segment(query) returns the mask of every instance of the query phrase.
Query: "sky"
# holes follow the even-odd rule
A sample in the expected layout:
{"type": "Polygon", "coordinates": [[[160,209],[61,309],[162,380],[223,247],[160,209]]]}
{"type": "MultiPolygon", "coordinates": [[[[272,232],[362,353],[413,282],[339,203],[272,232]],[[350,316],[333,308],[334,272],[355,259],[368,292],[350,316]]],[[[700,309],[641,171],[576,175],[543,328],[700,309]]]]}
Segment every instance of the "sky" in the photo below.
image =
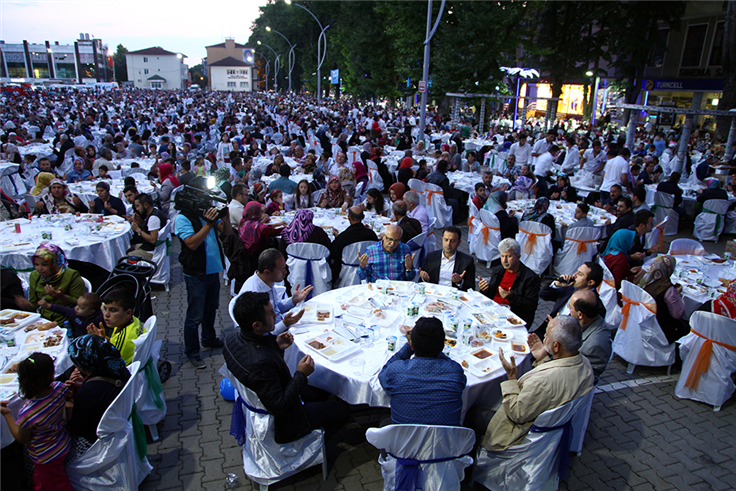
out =
{"type": "Polygon", "coordinates": [[[101,39],[113,55],[119,43],[131,51],[157,46],[186,55],[185,63],[191,67],[200,63],[202,58],[206,56],[206,46],[220,43],[231,36],[237,42],[245,44],[250,35],[252,22],[259,16],[259,6],[266,4],[266,0],[126,0],[119,2],[91,0],[0,0],[0,39],[9,44],[26,40],[30,43],[42,43],[47,40],[53,45],[56,40],[61,44],[73,44],[79,37],[79,33],[89,33],[90,37],[101,39]]]}

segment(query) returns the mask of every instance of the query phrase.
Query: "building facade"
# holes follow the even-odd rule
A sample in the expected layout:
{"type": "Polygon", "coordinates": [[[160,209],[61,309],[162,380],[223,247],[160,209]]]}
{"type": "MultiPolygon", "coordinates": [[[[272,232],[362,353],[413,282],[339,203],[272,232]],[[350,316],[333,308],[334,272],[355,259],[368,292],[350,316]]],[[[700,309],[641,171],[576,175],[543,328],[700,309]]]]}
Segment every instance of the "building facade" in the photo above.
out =
{"type": "Polygon", "coordinates": [[[209,89],[214,90],[226,90],[251,91],[256,74],[254,63],[254,49],[242,44],[237,43],[232,39],[226,39],[225,42],[205,47],[208,55],[203,60],[203,66],[209,80],[209,89]],[[249,77],[246,81],[238,77],[245,76],[246,71],[249,77]],[[228,59],[229,66],[219,63],[228,59]],[[217,88],[214,83],[213,78],[217,78],[217,88]],[[247,87],[242,83],[247,81],[247,87]],[[216,68],[213,73],[212,67],[216,68]]]}
{"type": "Polygon", "coordinates": [[[77,83],[110,82],[114,81],[113,62],[108,50],[108,46],[103,44],[101,39],[90,38],[89,34],[83,33],[73,45],[67,44],[63,45],[58,42],[30,43],[25,40],[21,43],[13,44],[0,41],[0,81],[7,83],[77,83]]]}
{"type": "Polygon", "coordinates": [[[128,79],[137,88],[147,88],[158,89],[179,90],[187,87],[189,78],[188,67],[184,63],[185,55],[168,51],[160,47],[152,47],[140,50],[128,52],[126,56],[128,79]]]}
{"type": "Polygon", "coordinates": [[[231,57],[208,64],[209,72],[209,81],[211,90],[215,90],[245,92],[251,92],[253,87],[252,67],[241,61],[231,57]]]}

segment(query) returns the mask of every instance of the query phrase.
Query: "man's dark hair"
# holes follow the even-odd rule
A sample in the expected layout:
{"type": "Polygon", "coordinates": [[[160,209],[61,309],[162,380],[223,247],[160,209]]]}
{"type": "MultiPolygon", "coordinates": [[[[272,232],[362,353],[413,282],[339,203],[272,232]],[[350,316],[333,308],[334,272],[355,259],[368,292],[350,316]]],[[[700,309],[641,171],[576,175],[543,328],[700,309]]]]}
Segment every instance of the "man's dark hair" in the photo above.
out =
{"type": "Polygon", "coordinates": [[[583,202],[579,202],[578,204],[577,202],[577,207],[581,209],[584,213],[588,214],[590,209],[589,205],[583,202]]]}
{"type": "Polygon", "coordinates": [[[640,202],[644,203],[646,199],[646,190],[644,186],[643,185],[639,185],[635,187],[634,187],[632,191],[632,197],[637,197],[640,202]]]}
{"type": "Polygon", "coordinates": [[[447,160],[442,159],[437,162],[436,170],[440,172],[445,173],[447,172],[448,164],[447,160]]]}
{"type": "Polygon", "coordinates": [[[594,282],[593,288],[597,288],[603,280],[604,275],[602,266],[598,262],[590,261],[583,264],[590,269],[590,273],[587,276],[586,280],[588,281],[593,280],[594,282]]]}
{"type": "Polygon", "coordinates": [[[573,304],[575,310],[582,313],[586,318],[594,319],[598,317],[599,313],[598,306],[596,303],[589,302],[582,298],[577,298],[573,304]]]}
{"type": "Polygon", "coordinates": [[[103,304],[111,304],[116,303],[124,310],[131,310],[135,309],[135,295],[127,289],[119,288],[107,292],[102,299],[103,304]]]}
{"type": "Polygon", "coordinates": [[[614,157],[618,155],[618,151],[613,147],[609,147],[609,148],[606,153],[608,157],[614,157]]]}
{"type": "Polygon", "coordinates": [[[397,200],[399,201],[394,202],[392,206],[393,211],[395,216],[399,217],[403,217],[406,216],[407,212],[407,206],[405,202],[401,200],[397,200]]]}
{"type": "Polygon", "coordinates": [[[168,157],[170,158],[166,158],[163,162],[172,165],[172,169],[175,170],[176,168],[176,162],[174,158],[172,157],[168,157]]]}
{"type": "Polygon", "coordinates": [[[233,310],[233,316],[238,325],[243,332],[252,332],[253,323],[257,322],[266,323],[265,307],[270,301],[268,293],[262,292],[245,292],[237,298],[233,310]]]}
{"type": "Polygon", "coordinates": [[[559,151],[559,147],[557,146],[558,145],[552,144],[549,149],[549,150],[550,153],[554,153],[559,151]]]}
{"type": "Polygon", "coordinates": [[[621,197],[619,201],[619,203],[623,203],[626,207],[630,209],[633,208],[633,204],[630,198],[628,197],[621,197]]]}
{"type": "Polygon", "coordinates": [[[242,165],[242,161],[241,158],[236,156],[231,158],[231,167],[235,168],[238,165],[242,165]]]}
{"type": "Polygon", "coordinates": [[[655,217],[655,214],[649,210],[638,210],[635,215],[635,228],[642,224],[645,225],[648,223],[649,219],[655,217]]]}
{"type": "Polygon", "coordinates": [[[100,165],[98,169],[99,170],[104,170],[106,172],[110,171],[109,170],[107,166],[105,165],[100,165]]]}
{"type": "Polygon", "coordinates": [[[153,201],[150,195],[145,193],[140,193],[142,194],[138,194],[135,198],[135,201],[138,201],[140,204],[145,206],[147,204],[153,206],[153,201]]]}
{"type": "Polygon", "coordinates": [[[457,235],[459,241],[462,237],[462,233],[461,229],[453,225],[446,227],[445,229],[443,233],[443,234],[449,232],[457,235]]]}
{"type": "Polygon", "coordinates": [[[231,195],[232,199],[236,199],[238,195],[244,192],[244,190],[248,190],[244,184],[239,183],[234,185],[231,190],[231,195]]]}
{"type": "Polygon", "coordinates": [[[415,325],[411,332],[411,343],[416,357],[423,357],[436,358],[443,350],[445,337],[444,330],[442,323],[439,319],[431,317],[422,317],[417,320],[415,325]]]}
{"type": "Polygon", "coordinates": [[[599,140],[594,140],[592,144],[592,146],[596,146],[601,147],[602,145],[601,141],[599,140]]]}
{"type": "Polygon", "coordinates": [[[612,190],[615,186],[615,188],[619,189],[619,191],[623,191],[623,189],[621,185],[617,184],[613,184],[611,187],[612,190]]]}
{"type": "Polygon", "coordinates": [[[290,170],[291,170],[288,164],[282,164],[279,169],[279,174],[284,177],[288,177],[290,174],[290,170]]]}
{"type": "Polygon", "coordinates": [[[681,173],[679,172],[673,172],[670,176],[669,180],[670,182],[679,183],[679,182],[681,178],[681,173]]]}
{"type": "Polygon", "coordinates": [[[623,147],[618,151],[618,155],[626,158],[630,156],[631,153],[629,149],[625,147],[623,147]]]}
{"type": "Polygon", "coordinates": [[[273,248],[265,249],[259,256],[258,261],[258,272],[263,274],[266,270],[273,271],[276,267],[276,260],[284,258],[283,254],[277,249],[273,248]]]}
{"type": "Polygon", "coordinates": [[[137,195],[138,193],[137,187],[134,185],[128,185],[124,187],[123,192],[124,195],[129,192],[132,192],[137,195]]]}
{"type": "Polygon", "coordinates": [[[190,171],[191,169],[191,164],[189,160],[185,159],[183,159],[180,163],[181,166],[183,170],[190,171]]]}
{"type": "Polygon", "coordinates": [[[476,183],[474,189],[475,187],[476,194],[479,189],[485,189],[485,185],[481,182],[477,182],[479,183],[476,183]]]}

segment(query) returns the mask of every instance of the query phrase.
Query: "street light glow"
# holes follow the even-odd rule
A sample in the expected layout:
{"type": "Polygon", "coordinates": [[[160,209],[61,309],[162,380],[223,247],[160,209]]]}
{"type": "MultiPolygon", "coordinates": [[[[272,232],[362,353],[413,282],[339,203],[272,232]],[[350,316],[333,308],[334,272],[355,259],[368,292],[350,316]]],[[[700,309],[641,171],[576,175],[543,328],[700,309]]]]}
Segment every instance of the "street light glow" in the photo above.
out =
{"type": "Polygon", "coordinates": [[[259,45],[261,45],[262,44],[260,40],[258,40],[257,43],[259,45]]]}
{"type": "Polygon", "coordinates": [[[590,77],[593,76],[593,72],[589,70],[586,72],[586,76],[590,77]]]}
{"type": "Polygon", "coordinates": [[[266,30],[270,32],[271,30],[270,26],[266,26],[266,30]]]}
{"type": "Polygon", "coordinates": [[[285,2],[287,5],[291,5],[292,1],[291,3],[291,0],[285,0],[285,2]]]}

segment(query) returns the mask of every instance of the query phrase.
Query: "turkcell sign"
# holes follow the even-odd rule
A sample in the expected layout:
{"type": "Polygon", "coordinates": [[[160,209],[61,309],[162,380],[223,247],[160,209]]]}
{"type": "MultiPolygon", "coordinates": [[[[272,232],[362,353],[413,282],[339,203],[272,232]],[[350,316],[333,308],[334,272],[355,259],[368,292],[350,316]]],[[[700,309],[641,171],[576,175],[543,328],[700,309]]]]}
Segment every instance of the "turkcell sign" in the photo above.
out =
{"type": "Polygon", "coordinates": [[[659,90],[676,91],[723,91],[723,79],[644,79],[642,82],[642,89],[649,91],[659,90]]]}

